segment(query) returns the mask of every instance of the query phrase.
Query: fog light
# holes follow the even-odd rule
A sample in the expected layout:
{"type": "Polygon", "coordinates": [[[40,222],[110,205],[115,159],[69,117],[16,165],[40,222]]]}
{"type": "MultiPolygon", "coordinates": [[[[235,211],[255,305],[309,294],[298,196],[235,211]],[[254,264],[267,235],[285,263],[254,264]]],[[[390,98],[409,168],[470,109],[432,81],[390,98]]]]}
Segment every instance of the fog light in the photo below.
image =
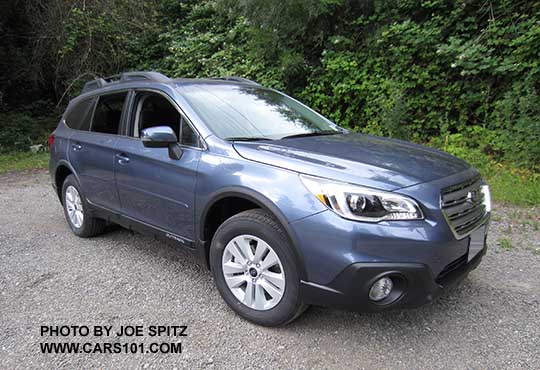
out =
{"type": "Polygon", "coordinates": [[[369,292],[369,298],[374,301],[380,301],[388,297],[391,292],[393,288],[393,283],[391,278],[387,277],[383,277],[375,282],[372,286],[369,292]]]}

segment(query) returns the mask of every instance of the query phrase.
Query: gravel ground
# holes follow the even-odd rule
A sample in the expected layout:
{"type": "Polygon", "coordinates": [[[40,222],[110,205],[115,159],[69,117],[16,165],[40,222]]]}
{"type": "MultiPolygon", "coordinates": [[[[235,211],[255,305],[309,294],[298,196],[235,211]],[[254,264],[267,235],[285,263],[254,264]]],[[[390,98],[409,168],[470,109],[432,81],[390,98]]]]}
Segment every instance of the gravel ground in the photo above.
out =
{"type": "MultiPolygon", "coordinates": [[[[376,314],[360,314],[313,307],[298,320],[285,328],[269,329],[255,326],[237,317],[223,302],[213,284],[210,274],[189,255],[165,244],[122,229],[114,229],[102,236],[90,239],[79,239],[71,233],[44,170],[0,175],[0,368],[132,368],[249,369],[253,368],[316,369],[540,369],[540,252],[539,209],[496,206],[489,239],[489,250],[482,264],[460,285],[433,303],[420,309],[376,314]],[[113,325],[116,330],[122,325],[187,325],[188,338],[161,337],[159,341],[182,342],[182,354],[41,354],[39,343],[45,341],[106,341],[98,338],[41,338],[40,325],[113,325]]],[[[126,340],[148,344],[156,339],[145,336],[126,340]]]]}

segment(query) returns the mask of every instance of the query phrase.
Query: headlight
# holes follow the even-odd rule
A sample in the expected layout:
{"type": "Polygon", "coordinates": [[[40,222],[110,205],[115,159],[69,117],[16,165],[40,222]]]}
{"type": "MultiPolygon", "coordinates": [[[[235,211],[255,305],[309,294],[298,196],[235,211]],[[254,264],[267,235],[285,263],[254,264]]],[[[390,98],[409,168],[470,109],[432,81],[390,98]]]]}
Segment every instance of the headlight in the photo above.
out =
{"type": "Polygon", "coordinates": [[[488,185],[482,185],[481,188],[481,192],[482,192],[484,196],[484,200],[483,201],[486,211],[487,212],[491,212],[491,207],[492,209],[491,203],[491,199],[490,190],[488,185]]]}
{"type": "Polygon", "coordinates": [[[336,182],[311,176],[300,175],[301,180],[308,190],[312,193],[327,207],[342,217],[352,220],[371,222],[378,222],[384,220],[416,220],[423,219],[423,215],[421,210],[417,203],[411,198],[393,193],[373,189],[340,182],[336,182]]]}

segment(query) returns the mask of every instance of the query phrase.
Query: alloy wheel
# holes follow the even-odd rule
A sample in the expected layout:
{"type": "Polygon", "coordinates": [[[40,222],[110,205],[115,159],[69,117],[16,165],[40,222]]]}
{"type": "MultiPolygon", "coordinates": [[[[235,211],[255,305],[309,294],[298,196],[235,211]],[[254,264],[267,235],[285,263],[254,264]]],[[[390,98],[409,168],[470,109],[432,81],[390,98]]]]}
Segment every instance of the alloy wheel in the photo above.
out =
{"type": "Polygon", "coordinates": [[[78,191],[75,187],[70,185],[66,188],[65,201],[65,205],[68,215],[69,219],[73,226],[79,228],[82,226],[84,219],[83,209],[81,197],[78,191]]]}
{"type": "Polygon", "coordinates": [[[232,239],[225,247],[222,258],[222,269],[225,281],[229,289],[240,302],[249,307],[256,310],[269,310],[276,306],[282,298],[286,288],[285,273],[279,257],[269,244],[257,237],[250,235],[241,235],[232,239]]]}

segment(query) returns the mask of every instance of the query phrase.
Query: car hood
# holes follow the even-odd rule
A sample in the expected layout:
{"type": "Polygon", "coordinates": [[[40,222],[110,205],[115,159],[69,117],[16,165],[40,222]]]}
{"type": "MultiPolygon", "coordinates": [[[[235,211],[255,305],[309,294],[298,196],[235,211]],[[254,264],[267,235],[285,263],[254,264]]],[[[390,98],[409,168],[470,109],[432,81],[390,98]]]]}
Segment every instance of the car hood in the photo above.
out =
{"type": "Polygon", "coordinates": [[[434,180],[464,171],[470,167],[466,162],[446,153],[420,145],[402,141],[363,134],[350,133],[334,135],[284,139],[267,142],[235,142],[234,146],[239,155],[247,159],[292,170],[298,172],[386,190],[392,190],[434,180]]]}

